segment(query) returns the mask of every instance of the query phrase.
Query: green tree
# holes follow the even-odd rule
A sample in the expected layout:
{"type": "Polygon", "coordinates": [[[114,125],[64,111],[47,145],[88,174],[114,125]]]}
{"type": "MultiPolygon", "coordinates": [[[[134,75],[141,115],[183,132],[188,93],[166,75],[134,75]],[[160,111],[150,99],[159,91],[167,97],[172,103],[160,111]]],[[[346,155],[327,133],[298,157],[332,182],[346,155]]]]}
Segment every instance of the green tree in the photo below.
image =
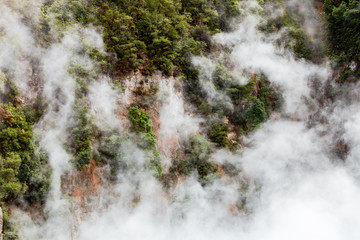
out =
{"type": "Polygon", "coordinates": [[[0,157],[0,199],[4,201],[8,201],[14,199],[19,195],[25,192],[26,188],[25,184],[21,183],[17,177],[18,172],[21,164],[21,159],[19,155],[15,153],[9,153],[6,158],[0,157]]]}
{"type": "Polygon", "coordinates": [[[256,128],[260,123],[264,122],[267,118],[267,116],[264,104],[263,102],[256,98],[254,98],[252,103],[245,116],[250,127],[250,129],[256,128]]]}
{"type": "Polygon", "coordinates": [[[88,109],[86,106],[84,107],[79,106],[77,118],[77,123],[71,132],[72,144],[73,142],[72,149],[73,147],[75,157],[74,162],[77,167],[80,168],[84,165],[89,163],[92,157],[92,144],[91,142],[94,137],[93,130],[90,124],[88,109]]]}

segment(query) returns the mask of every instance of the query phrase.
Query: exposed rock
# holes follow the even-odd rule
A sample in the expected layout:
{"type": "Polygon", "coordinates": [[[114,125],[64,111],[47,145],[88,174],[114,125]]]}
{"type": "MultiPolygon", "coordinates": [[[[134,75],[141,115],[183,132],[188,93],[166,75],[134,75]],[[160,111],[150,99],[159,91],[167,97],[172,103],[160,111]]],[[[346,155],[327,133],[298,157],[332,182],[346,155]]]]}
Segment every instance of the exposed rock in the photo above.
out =
{"type": "Polygon", "coordinates": [[[91,160],[89,164],[85,165],[78,171],[71,172],[65,176],[61,179],[62,193],[72,197],[72,211],[73,215],[72,230],[72,235],[73,239],[76,239],[78,227],[81,223],[87,216],[93,207],[98,205],[100,200],[99,196],[101,195],[100,189],[105,186],[105,177],[107,174],[106,170],[102,168],[98,168],[94,160],[91,160]]]}

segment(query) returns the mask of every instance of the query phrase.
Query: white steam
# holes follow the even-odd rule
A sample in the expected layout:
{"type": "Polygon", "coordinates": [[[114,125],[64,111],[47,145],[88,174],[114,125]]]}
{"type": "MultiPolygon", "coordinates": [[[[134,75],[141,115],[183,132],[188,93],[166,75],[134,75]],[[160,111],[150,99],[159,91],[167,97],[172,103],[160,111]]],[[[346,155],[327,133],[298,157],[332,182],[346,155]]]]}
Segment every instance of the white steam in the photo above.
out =
{"type": "Polygon", "coordinates": [[[254,15],[248,15],[240,24],[237,31],[230,33],[220,33],[215,36],[216,41],[224,45],[233,48],[230,57],[235,64],[238,72],[250,69],[258,74],[263,73],[267,76],[269,80],[284,90],[285,106],[285,111],[292,114],[293,113],[304,110],[303,106],[302,97],[309,97],[309,91],[308,80],[315,77],[321,80],[327,79],[329,75],[329,71],[326,67],[313,65],[303,60],[296,60],[293,54],[276,46],[276,42],[281,35],[274,35],[274,38],[264,38],[264,36],[257,28],[260,19],[254,15]]]}
{"type": "Polygon", "coordinates": [[[46,222],[38,226],[30,222],[24,228],[25,233],[22,239],[32,239],[36,238],[47,239],[71,239],[73,234],[72,227],[72,222],[71,203],[68,198],[64,197],[61,190],[61,178],[63,174],[71,169],[70,161],[71,157],[64,147],[69,136],[69,127],[73,124],[76,83],[76,79],[69,73],[69,68],[75,64],[84,65],[91,69],[92,65],[89,58],[78,54],[83,47],[89,46],[103,46],[99,42],[99,37],[91,30],[76,29],[66,34],[60,43],[52,45],[44,52],[41,58],[41,64],[43,84],[42,89],[43,98],[47,104],[46,113],[37,125],[35,130],[40,139],[40,146],[48,155],[49,163],[53,169],[52,174],[51,190],[49,196],[45,209],[46,217],[46,222]]]}
{"type": "MultiPolygon", "coordinates": [[[[41,146],[48,152],[50,163],[54,169],[53,190],[47,204],[47,221],[43,224],[34,224],[23,214],[18,213],[17,220],[21,223],[20,230],[22,239],[56,239],[60,240],[77,239],[81,240],[96,239],[110,240],[127,239],[180,239],[208,240],[222,239],[226,240],[243,239],[247,240],[274,239],[358,240],[360,236],[360,186],[358,177],[359,165],[359,132],[360,112],[357,106],[334,111],[329,117],[334,122],[346,122],[344,136],[351,146],[348,163],[335,165],[327,152],[331,134],[320,134],[317,128],[308,128],[305,121],[309,118],[309,112],[302,100],[303,96],[309,97],[310,90],[308,82],[315,77],[324,83],[329,75],[329,69],[300,60],[296,60],[292,54],[275,46],[276,35],[266,39],[256,27],[259,21],[255,13],[259,7],[256,1],[246,1],[241,4],[247,7],[245,16],[235,32],[215,35],[215,41],[233,49],[229,57],[235,64],[235,74],[250,71],[265,74],[269,80],[282,88],[285,101],[284,113],[299,114],[299,121],[292,121],[286,118],[268,121],[246,140],[249,147],[236,154],[225,150],[218,151],[212,156],[216,162],[226,165],[236,174],[221,175],[203,187],[196,175],[180,179],[167,191],[147,168],[147,154],[129,141],[124,141],[119,150],[126,165],[117,175],[117,182],[105,189],[99,197],[101,204],[93,208],[78,228],[77,238],[72,233],[70,205],[60,193],[60,176],[68,167],[69,156],[63,148],[67,135],[67,128],[71,123],[75,93],[75,81],[66,70],[73,60],[83,64],[89,61],[75,54],[84,37],[82,33],[65,35],[61,43],[53,45],[47,50],[42,58],[44,85],[43,94],[48,103],[48,110],[38,127],[42,137],[41,146]]],[[[159,139],[166,142],[199,131],[200,120],[188,113],[181,92],[176,90],[175,78],[161,80],[159,86],[159,98],[161,102],[159,139]]],[[[118,93],[110,87],[110,79],[104,78],[91,84],[89,92],[89,104],[97,125],[115,129],[119,122],[116,111],[118,93]]],[[[194,58],[193,64],[201,69],[200,84],[210,100],[229,101],[227,96],[217,91],[211,81],[217,59],[194,58]]],[[[90,42],[94,45],[102,48],[96,33],[90,42]]],[[[125,92],[126,106],[130,103],[130,93],[125,92]]],[[[10,43],[6,43],[11,51],[18,51],[10,43]]],[[[171,159],[171,153],[167,152],[165,156],[171,159]]],[[[135,84],[128,81],[127,85],[135,84]]]]}
{"type": "Polygon", "coordinates": [[[117,129],[121,128],[121,123],[119,119],[116,115],[116,111],[118,107],[119,98],[118,93],[110,84],[110,78],[105,77],[100,81],[96,81],[91,84],[89,88],[89,95],[90,105],[92,113],[95,117],[95,124],[101,129],[106,128],[110,130],[113,129],[117,129]]]}
{"type": "Polygon", "coordinates": [[[175,151],[179,147],[179,143],[181,139],[185,139],[189,134],[193,134],[199,132],[199,125],[203,120],[191,115],[191,113],[185,112],[184,102],[182,94],[180,91],[176,91],[174,84],[175,84],[175,79],[171,78],[167,79],[161,78],[159,85],[159,99],[162,104],[159,114],[160,114],[160,129],[158,135],[158,145],[162,154],[163,160],[163,166],[168,167],[171,163],[171,159],[173,156],[175,151]]]}
{"type": "MultiPolygon", "coordinates": [[[[38,56],[39,50],[35,46],[35,42],[30,28],[23,23],[22,18],[14,9],[10,8],[7,4],[1,3],[0,8],[1,15],[0,16],[0,69],[4,70],[8,70],[10,74],[14,77],[15,82],[21,93],[25,94],[25,92],[28,87],[28,83],[30,80],[32,72],[31,61],[38,56]]],[[[31,92],[26,92],[27,94],[31,94],[31,92]]]]}

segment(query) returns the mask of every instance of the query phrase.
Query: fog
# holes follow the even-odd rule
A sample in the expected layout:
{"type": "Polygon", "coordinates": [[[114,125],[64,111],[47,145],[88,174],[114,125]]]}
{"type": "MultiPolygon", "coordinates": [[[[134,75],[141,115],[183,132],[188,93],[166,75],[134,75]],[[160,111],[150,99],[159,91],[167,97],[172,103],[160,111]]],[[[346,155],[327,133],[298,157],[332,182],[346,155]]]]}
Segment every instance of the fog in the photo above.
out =
{"type": "MultiPolygon", "coordinates": [[[[63,34],[60,41],[45,49],[33,47],[33,38],[28,29],[19,22],[19,13],[13,13],[4,3],[0,6],[7,11],[0,18],[0,27],[5,24],[4,19],[18,27],[6,29],[6,34],[0,38],[0,63],[0,68],[9,68],[24,79],[23,87],[26,92],[26,81],[30,78],[25,71],[27,63],[12,56],[35,54],[40,60],[43,85],[43,95],[48,104],[45,114],[36,127],[40,145],[49,154],[49,163],[53,169],[52,189],[46,204],[44,221],[33,221],[27,213],[17,209],[13,215],[13,221],[17,223],[21,239],[56,239],[60,240],[77,239],[81,240],[96,239],[112,240],[123,239],[192,239],[201,240],[222,239],[226,240],[239,239],[251,240],[266,239],[283,240],[287,239],[350,240],[360,239],[360,180],[359,170],[360,116],[359,99],[354,99],[352,104],[331,103],[328,109],[321,109],[315,100],[315,110],[309,109],[303,99],[311,97],[311,81],[316,78],[323,84],[331,78],[331,69],[325,61],[321,66],[295,57],[292,51],[277,44],[280,34],[266,36],[257,29],[260,20],[257,1],[246,1],[241,3],[245,13],[233,32],[216,34],[211,41],[231,50],[226,56],[234,65],[234,80],[245,84],[248,77],[252,72],[266,75],[269,81],[280,88],[284,99],[284,104],[279,115],[273,117],[244,139],[246,147],[234,152],[222,149],[214,152],[212,158],[221,165],[230,165],[234,174],[220,176],[204,186],[198,179],[196,173],[178,180],[170,189],[166,189],[147,167],[146,153],[131,140],[127,139],[118,150],[128,168],[117,173],[117,181],[100,189],[96,206],[91,206],[79,223],[75,222],[71,207],[77,200],[61,195],[61,176],[72,169],[70,162],[71,157],[64,147],[69,134],[69,127],[73,124],[76,81],[68,72],[69,66],[74,63],[86,66],[89,71],[96,66],[88,57],[78,53],[84,43],[103,51],[100,32],[91,27],[87,29],[77,26],[63,34]],[[343,130],[342,138],[350,145],[349,155],[341,163],[330,153],[329,146],[335,141],[334,134],[339,130],[343,130]],[[316,124],[309,126],[309,118],[317,109],[326,117],[328,125],[316,124]],[[13,35],[19,38],[19,42],[9,40],[13,35]],[[20,51],[23,47],[30,53],[20,51]],[[6,66],[3,59],[8,59],[6,66]]],[[[204,121],[183,97],[181,78],[166,78],[158,73],[159,128],[157,133],[159,151],[162,157],[164,169],[169,168],[175,150],[192,134],[202,134],[201,125],[204,121]]],[[[129,104],[128,94],[132,85],[128,83],[122,92],[114,86],[115,79],[101,75],[91,80],[86,100],[93,122],[101,131],[124,132],[126,120],[120,120],[117,111],[119,107],[129,104]]],[[[228,96],[214,87],[212,77],[216,64],[223,61],[215,56],[193,56],[192,63],[200,72],[200,84],[209,102],[226,101],[232,107],[228,96]]],[[[312,16],[305,15],[304,26],[311,34],[315,34],[308,23],[317,19],[312,16]]],[[[355,85],[348,88],[350,96],[358,92],[359,86],[355,85]]],[[[309,0],[299,13],[307,13],[303,8],[312,8],[309,0]]],[[[289,4],[290,8],[300,2],[292,0],[289,4]]]]}

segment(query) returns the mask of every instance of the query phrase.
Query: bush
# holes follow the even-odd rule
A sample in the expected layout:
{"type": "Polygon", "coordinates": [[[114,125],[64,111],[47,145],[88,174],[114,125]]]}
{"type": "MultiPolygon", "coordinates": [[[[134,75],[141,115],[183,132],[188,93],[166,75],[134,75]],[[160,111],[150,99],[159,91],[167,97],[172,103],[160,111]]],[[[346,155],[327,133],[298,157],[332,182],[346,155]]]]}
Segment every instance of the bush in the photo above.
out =
{"type": "Polygon", "coordinates": [[[159,153],[157,149],[157,141],[154,133],[152,124],[151,117],[147,114],[143,110],[136,106],[129,107],[129,115],[128,117],[131,123],[131,131],[138,133],[140,137],[137,141],[138,146],[148,151],[149,155],[148,154],[148,159],[150,163],[150,169],[154,170],[156,177],[160,178],[162,170],[161,162],[161,158],[159,153]]]}
{"type": "Polygon", "coordinates": [[[198,173],[200,179],[203,180],[211,174],[215,173],[218,167],[215,163],[211,161],[210,156],[213,151],[213,144],[209,142],[204,138],[200,136],[192,135],[189,140],[185,147],[185,155],[184,159],[178,160],[174,163],[172,169],[169,171],[173,172],[177,172],[182,175],[188,175],[194,171],[198,173]]]}
{"type": "Polygon", "coordinates": [[[349,61],[353,60],[360,64],[360,7],[360,0],[350,0],[346,1],[336,0],[324,0],[324,8],[326,15],[330,37],[330,45],[333,52],[334,53],[342,58],[343,61],[349,61]]]}
{"type": "Polygon", "coordinates": [[[153,131],[153,128],[151,119],[149,115],[147,114],[141,109],[136,106],[134,106],[129,108],[129,119],[132,124],[131,127],[131,131],[137,132],[142,134],[142,138],[139,140],[138,145],[143,148],[146,149],[151,150],[155,150],[156,148],[157,140],[155,139],[155,135],[153,131]]]}
{"type": "Polygon", "coordinates": [[[252,129],[256,128],[259,124],[263,122],[267,119],[267,115],[265,109],[264,103],[262,102],[258,99],[252,99],[253,102],[248,110],[245,115],[248,125],[249,123],[249,128],[252,129]]]}
{"type": "Polygon", "coordinates": [[[125,170],[127,167],[127,163],[123,161],[123,153],[121,150],[121,146],[124,142],[128,140],[128,137],[125,135],[119,135],[115,134],[108,137],[105,137],[101,138],[100,143],[99,151],[102,155],[107,161],[110,167],[110,179],[115,180],[119,171],[121,170],[125,170]]]}
{"type": "MultiPolygon", "coordinates": [[[[49,189],[50,172],[49,171],[45,174],[46,165],[47,167],[46,155],[41,158],[35,153],[35,147],[32,138],[32,124],[33,119],[29,120],[26,116],[22,107],[15,107],[11,104],[5,104],[0,107],[0,186],[0,199],[9,202],[13,200],[17,197],[22,194],[25,196],[33,195],[36,190],[37,196],[36,200],[43,201],[49,189]],[[38,186],[44,186],[40,190],[38,186]]],[[[32,204],[35,200],[35,199],[26,198],[32,204]]],[[[31,111],[30,106],[28,110],[31,111]]]]}
{"type": "Polygon", "coordinates": [[[229,130],[228,126],[220,123],[214,123],[216,124],[212,124],[209,129],[208,135],[211,141],[215,143],[219,147],[224,147],[228,144],[227,135],[229,131],[229,130]]]}
{"type": "Polygon", "coordinates": [[[212,77],[213,79],[214,84],[218,89],[222,89],[227,88],[232,85],[232,75],[224,66],[218,65],[217,65],[212,77]]]}
{"type": "Polygon", "coordinates": [[[131,123],[132,123],[131,128],[132,131],[146,133],[150,133],[150,135],[154,135],[151,133],[153,133],[152,122],[150,116],[147,114],[141,109],[136,106],[133,106],[129,108],[129,115],[128,117],[131,123]]]}
{"type": "Polygon", "coordinates": [[[92,141],[94,137],[94,133],[92,128],[90,124],[88,113],[88,108],[79,106],[78,115],[76,116],[77,120],[77,124],[76,125],[71,132],[72,146],[74,152],[75,158],[73,161],[76,166],[80,168],[84,165],[89,164],[92,157],[92,145],[91,141],[92,141]]]}
{"type": "Polygon", "coordinates": [[[11,153],[5,158],[0,158],[0,198],[3,200],[7,201],[13,199],[14,199],[25,191],[25,185],[18,180],[17,176],[21,163],[21,159],[19,155],[15,153],[11,153]]]}

